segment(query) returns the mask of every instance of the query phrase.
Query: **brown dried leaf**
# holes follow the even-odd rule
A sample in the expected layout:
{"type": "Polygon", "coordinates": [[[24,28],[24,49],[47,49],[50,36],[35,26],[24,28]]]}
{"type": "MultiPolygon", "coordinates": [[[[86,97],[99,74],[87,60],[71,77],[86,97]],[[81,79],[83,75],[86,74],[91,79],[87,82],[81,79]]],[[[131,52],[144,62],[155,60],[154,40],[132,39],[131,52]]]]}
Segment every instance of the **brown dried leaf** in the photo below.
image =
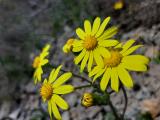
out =
{"type": "Polygon", "coordinates": [[[160,115],[160,98],[153,98],[151,99],[143,100],[141,104],[142,113],[143,112],[149,112],[152,116],[154,119],[159,113],[160,115]]]}

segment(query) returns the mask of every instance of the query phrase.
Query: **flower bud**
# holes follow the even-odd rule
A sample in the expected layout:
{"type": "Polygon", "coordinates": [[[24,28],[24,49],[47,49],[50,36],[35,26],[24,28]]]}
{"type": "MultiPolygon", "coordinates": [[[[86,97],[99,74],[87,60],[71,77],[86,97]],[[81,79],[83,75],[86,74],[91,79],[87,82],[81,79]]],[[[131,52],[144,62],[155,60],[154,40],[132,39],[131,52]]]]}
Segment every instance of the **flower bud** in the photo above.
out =
{"type": "Polygon", "coordinates": [[[117,10],[121,10],[124,6],[124,1],[122,0],[118,0],[114,5],[114,9],[117,10]]]}
{"type": "Polygon", "coordinates": [[[93,95],[90,93],[84,93],[83,97],[81,101],[81,104],[86,107],[89,107],[93,105],[93,95]]]}
{"type": "Polygon", "coordinates": [[[63,47],[63,51],[64,53],[68,53],[72,51],[72,47],[74,40],[75,39],[69,39],[63,47]]]}
{"type": "Polygon", "coordinates": [[[84,93],[81,101],[81,104],[86,107],[90,107],[96,105],[107,105],[109,101],[109,94],[105,93],[104,94],[96,93],[84,93]]]}

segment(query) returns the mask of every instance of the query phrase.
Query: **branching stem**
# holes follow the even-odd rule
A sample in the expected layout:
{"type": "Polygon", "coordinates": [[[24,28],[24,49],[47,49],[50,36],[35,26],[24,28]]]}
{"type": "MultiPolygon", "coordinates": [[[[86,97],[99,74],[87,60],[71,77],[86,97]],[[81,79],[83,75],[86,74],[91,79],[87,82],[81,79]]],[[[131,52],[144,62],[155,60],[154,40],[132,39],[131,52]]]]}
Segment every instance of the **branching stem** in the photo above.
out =
{"type": "Polygon", "coordinates": [[[110,100],[109,101],[109,105],[112,110],[114,115],[116,118],[116,120],[122,120],[119,116],[115,108],[110,100]]]}
{"type": "Polygon", "coordinates": [[[86,85],[75,87],[75,90],[85,88],[93,86],[90,84],[88,85],[86,85]]]}

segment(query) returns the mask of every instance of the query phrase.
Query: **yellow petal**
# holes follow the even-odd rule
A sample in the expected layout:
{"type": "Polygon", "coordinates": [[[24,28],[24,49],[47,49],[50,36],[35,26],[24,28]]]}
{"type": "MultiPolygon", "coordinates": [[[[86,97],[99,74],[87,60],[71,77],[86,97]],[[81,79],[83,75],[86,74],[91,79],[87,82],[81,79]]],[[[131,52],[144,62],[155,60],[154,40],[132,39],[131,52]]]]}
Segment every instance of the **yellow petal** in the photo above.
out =
{"type": "Polygon", "coordinates": [[[50,99],[48,102],[48,110],[51,120],[53,119],[52,116],[52,104],[50,99]]]}
{"type": "Polygon", "coordinates": [[[122,48],[124,49],[120,52],[123,53],[131,47],[135,42],[135,40],[131,39],[129,40],[124,44],[122,48]]]}
{"type": "Polygon", "coordinates": [[[60,86],[54,89],[53,92],[53,93],[58,94],[67,94],[73,92],[74,88],[72,85],[64,85],[60,86]]]}
{"type": "Polygon", "coordinates": [[[50,61],[48,59],[44,59],[44,61],[43,59],[41,65],[44,65],[48,63],[50,61]]]}
{"type": "Polygon", "coordinates": [[[63,98],[58,95],[54,94],[52,98],[54,100],[52,101],[56,101],[55,102],[61,109],[66,110],[69,108],[68,104],[63,98]]]}
{"type": "Polygon", "coordinates": [[[109,58],[111,55],[109,51],[107,51],[109,50],[103,47],[99,47],[98,51],[99,51],[101,55],[105,58],[109,58]]]}
{"type": "Polygon", "coordinates": [[[52,103],[52,111],[54,115],[57,120],[62,120],[61,116],[57,107],[55,103],[53,102],[52,101],[54,100],[51,101],[52,103]]]}
{"type": "Polygon", "coordinates": [[[47,56],[48,56],[49,52],[43,52],[40,54],[40,58],[43,59],[47,56]]]}
{"type": "Polygon", "coordinates": [[[86,20],[85,20],[84,24],[84,28],[86,33],[89,34],[91,33],[91,25],[90,21],[86,20]]]}
{"type": "Polygon", "coordinates": [[[114,48],[122,48],[122,43],[118,43],[114,48]]]}
{"type": "Polygon", "coordinates": [[[65,82],[70,78],[71,78],[72,74],[71,72],[66,72],[68,73],[65,73],[58,78],[53,84],[54,89],[55,88],[61,85],[65,82]]]}
{"type": "Polygon", "coordinates": [[[104,65],[103,60],[101,56],[99,51],[97,49],[93,51],[93,53],[94,59],[97,65],[101,67],[105,66],[104,65]]]}
{"type": "Polygon", "coordinates": [[[88,64],[88,72],[90,72],[92,67],[93,61],[93,52],[91,50],[90,52],[88,64]]]}
{"type": "Polygon", "coordinates": [[[96,37],[98,37],[103,33],[106,26],[110,20],[110,17],[107,17],[102,23],[97,33],[96,32],[96,37]]]}
{"type": "Polygon", "coordinates": [[[92,34],[93,35],[95,35],[97,32],[100,26],[101,20],[98,16],[94,21],[93,25],[92,34]]]}
{"type": "Polygon", "coordinates": [[[55,69],[52,69],[52,70],[49,77],[49,83],[52,83],[52,79],[55,71],[55,69]]]}
{"type": "Polygon", "coordinates": [[[50,78],[49,79],[50,84],[51,83],[55,81],[61,68],[62,68],[62,65],[60,65],[55,71],[55,73],[53,70],[53,74],[51,71],[52,74],[50,78]]]}
{"type": "Polygon", "coordinates": [[[74,40],[73,45],[73,47],[77,47],[82,46],[83,40],[74,40]]]}
{"type": "Polygon", "coordinates": [[[72,51],[74,52],[78,52],[82,51],[84,47],[82,46],[78,46],[80,47],[73,47],[72,51]]]}
{"type": "Polygon", "coordinates": [[[69,46],[67,44],[65,45],[64,45],[62,49],[64,53],[69,53],[71,51],[69,46]]]}
{"type": "Polygon", "coordinates": [[[100,69],[102,70],[99,70],[97,74],[94,76],[93,81],[94,82],[96,82],[94,81],[104,73],[105,69],[100,69]]]}
{"type": "Polygon", "coordinates": [[[128,88],[132,88],[133,86],[133,82],[131,77],[126,69],[121,65],[120,66],[119,64],[118,68],[117,72],[118,70],[118,75],[122,83],[128,88]]]}
{"type": "Polygon", "coordinates": [[[99,45],[105,47],[109,47],[117,45],[119,42],[116,40],[102,40],[98,42],[99,45]]]}
{"type": "Polygon", "coordinates": [[[85,36],[85,32],[80,28],[77,28],[76,31],[76,33],[80,39],[84,40],[85,36]]]}
{"type": "Polygon", "coordinates": [[[46,78],[43,82],[43,84],[47,83],[48,82],[46,78]]]}
{"type": "Polygon", "coordinates": [[[75,64],[77,64],[82,60],[86,53],[86,49],[83,49],[81,53],[74,59],[75,64]]]}
{"type": "Polygon", "coordinates": [[[137,45],[135,46],[134,46],[128,49],[126,52],[122,53],[123,56],[126,56],[132,53],[139,48],[143,46],[144,45],[137,45]]]}
{"type": "Polygon", "coordinates": [[[129,70],[134,71],[147,71],[147,66],[143,64],[137,63],[134,61],[135,62],[127,61],[123,63],[122,62],[123,67],[129,70]]]}
{"type": "Polygon", "coordinates": [[[87,51],[85,55],[83,60],[82,61],[80,69],[80,72],[83,72],[84,69],[89,57],[89,52],[87,51]]]}
{"type": "Polygon", "coordinates": [[[38,82],[40,82],[42,78],[41,77],[42,73],[43,75],[43,71],[41,67],[39,67],[35,70],[34,74],[33,78],[34,76],[34,80],[35,84],[38,82]]]}
{"type": "Polygon", "coordinates": [[[112,68],[111,71],[111,88],[117,92],[119,91],[119,81],[118,77],[117,68],[112,68]]]}
{"type": "Polygon", "coordinates": [[[98,73],[98,72],[101,68],[98,66],[94,67],[89,73],[89,77],[91,77],[96,74],[98,73]]]}
{"type": "Polygon", "coordinates": [[[104,32],[98,39],[99,40],[105,40],[110,38],[114,36],[118,31],[118,27],[114,26],[110,28],[109,28],[106,30],[104,32]]]}
{"type": "Polygon", "coordinates": [[[46,44],[42,51],[42,52],[46,52],[50,49],[51,45],[50,44],[46,44]]]}
{"type": "Polygon", "coordinates": [[[148,64],[149,63],[149,59],[146,57],[142,55],[137,55],[139,54],[135,55],[131,55],[123,57],[122,62],[127,62],[128,61],[136,63],[144,64],[148,64]]]}
{"type": "Polygon", "coordinates": [[[100,83],[100,87],[102,91],[106,91],[105,90],[108,84],[109,80],[111,76],[111,68],[107,68],[102,78],[100,83]]]}

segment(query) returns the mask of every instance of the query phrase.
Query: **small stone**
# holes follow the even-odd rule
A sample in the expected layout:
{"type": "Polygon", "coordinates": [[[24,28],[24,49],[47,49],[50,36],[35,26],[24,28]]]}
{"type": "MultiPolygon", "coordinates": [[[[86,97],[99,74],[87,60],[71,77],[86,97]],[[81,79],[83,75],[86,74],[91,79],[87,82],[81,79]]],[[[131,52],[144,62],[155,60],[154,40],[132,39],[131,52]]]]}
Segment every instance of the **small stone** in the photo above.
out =
{"type": "Polygon", "coordinates": [[[70,94],[66,96],[67,101],[70,107],[74,107],[78,99],[76,94],[70,94]]]}
{"type": "Polygon", "coordinates": [[[88,113],[87,117],[92,118],[96,116],[101,110],[102,108],[98,106],[92,106],[94,107],[90,107],[86,109],[87,113],[88,113]]]}
{"type": "Polygon", "coordinates": [[[9,117],[13,119],[17,119],[18,116],[21,110],[19,107],[18,109],[17,109],[10,114],[9,117]]]}
{"type": "Polygon", "coordinates": [[[68,111],[64,111],[66,112],[63,112],[62,117],[63,120],[70,120],[70,116],[68,111]]]}
{"type": "Polygon", "coordinates": [[[2,118],[7,116],[9,114],[10,106],[11,108],[11,103],[7,101],[5,101],[4,103],[3,101],[0,111],[0,119],[2,119],[2,118]]]}
{"type": "Polygon", "coordinates": [[[159,47],[157,46],[147,46],[146,53],[145,51],[145,56],[147,56],[151,58],[156,58],[158,56],[159,52],[159,47]]]}

